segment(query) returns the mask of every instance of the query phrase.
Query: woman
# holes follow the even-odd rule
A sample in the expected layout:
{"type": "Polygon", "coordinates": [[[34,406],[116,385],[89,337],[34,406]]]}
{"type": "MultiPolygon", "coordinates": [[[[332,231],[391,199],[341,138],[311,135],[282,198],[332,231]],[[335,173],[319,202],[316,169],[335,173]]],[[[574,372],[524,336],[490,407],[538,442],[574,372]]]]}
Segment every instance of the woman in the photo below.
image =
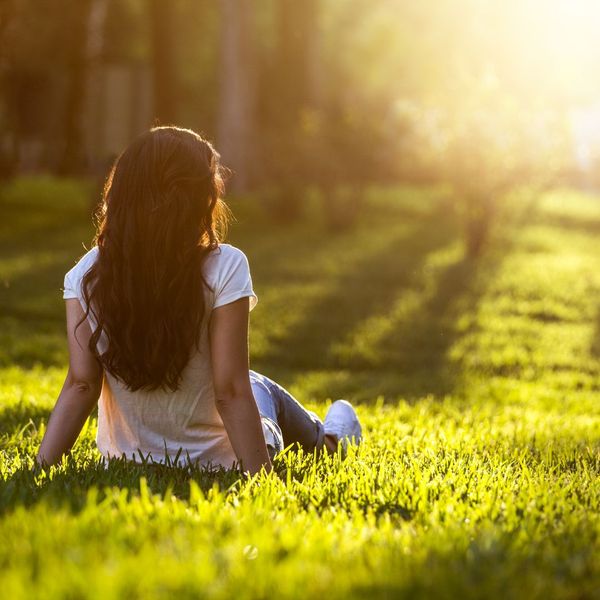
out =
{"type": "Polygon", "coordinates": [[[70,450],[94,406],[98,401],[97,447],[103,456],[172,464],[199,463],[205,466],[241,467],[245,472],[271,471],[271,458],[286,445],[296,442],[309,451],[315,449],[335,452],[339,443],[345,453],[348,442],[361,440],[361,428],[352,406],[345,399],[332,403],[324,423],[275,382],[248,368],[248,313],[257,304],[246,255],[234,246],[220,242],[231,213],[221,199],[224,190],[218,154],[206,140],[190,130],[173,127],[156,127],[138,137],[118,158],[105,186],[101,219],[95,245],[65,276],[69,369],[36,459],[40,465],[52,465],[70,450]]]}

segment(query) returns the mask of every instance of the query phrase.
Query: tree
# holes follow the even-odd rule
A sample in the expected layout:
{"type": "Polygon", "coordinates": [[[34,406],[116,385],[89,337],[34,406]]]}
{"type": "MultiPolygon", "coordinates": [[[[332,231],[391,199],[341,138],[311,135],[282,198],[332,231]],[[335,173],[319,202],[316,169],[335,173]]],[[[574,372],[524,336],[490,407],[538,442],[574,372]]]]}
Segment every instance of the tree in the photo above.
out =
{"type": "MultiPolygon", "coordinates": [[[[421,137],[415,143],[425,150],[427,160],[442,182],[450,184],[455,208],[463,223],[466,255],[471,258],[477,258],[484,252],[494,226],[499,221],[503,198],[512,190],[526,186],[538,190],[555,184],[567,160],[567,133],[560,121],[560,115],[516,104],[493,87],[485,97],[479,96],[463,103],[462,111],[456,108],[436,111],[435,125],[426,132],[421,130],[421,137]]],[[[416,120],[420,122],[433,121],[422,117],[416,120]]]]}
{"type": "Polygon", "coordinates": [[[318,32],[317,28],[318,0],[304,0],[300,2],[293,0],[279,0],[276,4],[276,53],[275,82],[276,94],[273,100],[273,107],[279,125],[296,127],[302,116],[302,111],[310,107],[314,108],[318,102],[318,32]]]}
{"type": "Polygon", "coordinates": [[[70,174],[79,172],[84,164],[83,137],[83,115],[85,104],[88,65],[87,56],[88,28],[93,0],[79,0],[73,6],[65,21],[64,33],[66,37],[67,51],[67,86],[65,104],[64,148],[58,169],[60,174],[70,174]]]}
{"type": "Polygon", "coordinates": [[[174,12],[173,3],[163,0],[148,0],[151,32],[151,59],[153,79],[154,101],[154,111],[155,117],[161,124],[172,124],[177,122],[177,107],[178,91],[175,59],[174,52],[174,12]]]}
{"type": "MultiPolygon", "coordinates": [[[[10,30],[15,18],[17,11],[14,0],[10,1],[0,2],[0,93],[2,113],[8,113],[8,120],[14,116],[14,102],[11,102],[14,91],[11,80],[12,61],[7,47],[10,40],[10,30]]],[[[0,180],[11,177],[16,166],[18,155],[18,142],[13,122],[13,128],[6,127],[6,137],[9,142],[0,154],[0,180]]]]}
{"type": "Polygon", "coordinates": [[[221,15],[220,56],[220,98],[217,133],[217,141],[225,163],[233,171],[232,188],[237,191],[246,190],[250,183],[253,163],[252,158],[255,154],[257,144],[253,145],[255,97],[254,75],[255,71],[255,60],[253,40],[253,14],[250,0],[220,0],[221,15]]]}
{"type": "Polygon", "coordinates": [[[264,153],[268,160],[268,182],[270,186],[269,200],[271,212],[280,221],[292,221],[300,215],[305,198],[308,184],[315,183],[315,169],[321,156],[315,143],[315,125],[318,125],[319,117],[316,110],[320,104],[319,47],[318,18],[320,1],[314,0],[299,2],[292,0],[279,0],[274,4],[272,17],[273,43],[269,58],[263,69],[261,91],[261,127],[264,153]]]}

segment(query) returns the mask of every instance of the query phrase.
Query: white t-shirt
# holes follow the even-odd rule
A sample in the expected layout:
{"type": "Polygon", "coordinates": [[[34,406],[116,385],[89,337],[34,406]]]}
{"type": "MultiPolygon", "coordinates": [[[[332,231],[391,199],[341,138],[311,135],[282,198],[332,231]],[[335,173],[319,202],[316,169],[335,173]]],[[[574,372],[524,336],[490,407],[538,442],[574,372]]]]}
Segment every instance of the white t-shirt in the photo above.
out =
{"type": "MultiPolygon", "coordinates": [[[[174,392],[160,390],[131,392],[107,371],[98,404],[98,428],[96,440],[100,453],[106,457],[125,455],[127,459],[139,462],[149,456],[149,462],[165,462],[165,453],[173,464],[181,448],[177,464],[184,465],[188,459],[206,466],[231,468],[237,459],[215,404],[207,324],[212,309],[232,302],[242,297],[249,297],[249,309],[253,310],[258,300],[254,292],[247,258],[241,250],[229,244],[220,244],[218,248],[209,253],[203,265],[203,275],[215,293],[204,286],[206,306],[199,351],[194,354],[182,374],[181,386],[174,392]]],[[[81,280],[96,259],[99,249],[93,246],[65,276],[63,298],[78,298],[85,311],[86,305],[82,295],[81,280]]],[[[106,338],[101,337],[98,344],[100,352],[105,351],[106,338]]],[[[92,329],[96,326],[91,314],[88,318],[92,329]]]]}

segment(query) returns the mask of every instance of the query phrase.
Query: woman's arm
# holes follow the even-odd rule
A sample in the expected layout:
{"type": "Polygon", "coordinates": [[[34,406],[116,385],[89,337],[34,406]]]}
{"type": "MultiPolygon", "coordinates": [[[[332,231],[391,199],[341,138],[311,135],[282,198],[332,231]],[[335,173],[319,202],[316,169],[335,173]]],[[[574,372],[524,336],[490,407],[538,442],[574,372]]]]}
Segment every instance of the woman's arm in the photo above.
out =
{"type": "Polygon", "coordinates": [[[254,474],[260,471],[263,466],[268,473],[272,468],[265,441],[259,412],[252,391],[249,373],[248,340],[249,300],[247,296],[214,309],[211,315],[209,330],[213,379],[216,406],[224,424],[234,451],[244,470],[254,474]]]}
{"type": "Polygon", "coordinates": [[[61,391],[48,423],[46,431],[36,458],[38,464],[48,466],[59,462],[63,455],[70,451],[78,436],[84,423],[98,400],[102,385],[103,369],[89,349],[88,344],[92,331],[86,319],[75,331],[76,326],[84,314],[78,299],[66,299],[66,305],[68,346],[69,350],[69,368],[61,391]]]}

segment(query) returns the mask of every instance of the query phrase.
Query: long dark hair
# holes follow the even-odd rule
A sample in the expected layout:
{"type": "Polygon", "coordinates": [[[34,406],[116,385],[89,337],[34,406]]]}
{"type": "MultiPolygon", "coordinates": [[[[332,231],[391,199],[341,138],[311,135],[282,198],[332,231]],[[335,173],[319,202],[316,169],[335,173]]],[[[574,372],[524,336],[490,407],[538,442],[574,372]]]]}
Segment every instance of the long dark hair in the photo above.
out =
{"type": "Polygon", "coordinates": [[[117,159],[105,186],[95,242],[98,247],[98,258],[84,277],[82,284],[87,316],[91,313],[97,323],[90,340],[90,348],[107,371],[124,383],[131,390],[164,388],[174,391],[179,387],[181,376],[194,348],[198,349],[205,310],[203,264],[209,252],[217,247],[225,234],[231,213],[221,198],[224,187],[219,155],[210,143],[191,130],[166,126],[152,128],[135,139],[117,159]],[[103,332],[108,342],[107,348],[101,355],[96,346],[103,332]]]}

